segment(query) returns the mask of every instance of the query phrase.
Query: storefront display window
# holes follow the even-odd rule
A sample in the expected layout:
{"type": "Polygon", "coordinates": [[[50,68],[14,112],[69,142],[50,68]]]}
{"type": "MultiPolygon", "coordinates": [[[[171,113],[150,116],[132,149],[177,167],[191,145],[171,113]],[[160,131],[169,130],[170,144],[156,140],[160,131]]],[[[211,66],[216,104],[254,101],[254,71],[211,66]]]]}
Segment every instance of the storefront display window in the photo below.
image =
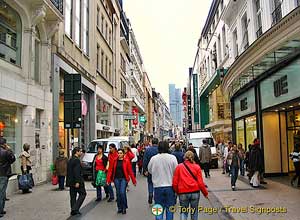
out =
{"type": "Polygon", "coordinates": [[[244,147],[245,143],[244,132],[244,119],[242,119],[237,121],[236,122],[236,142],[237,144],[241,143],[244,147]]]}
{"type": "Polygon", "coordinates": [[[256,116],[250,116],[252,117],[248,117],[245,119],[246,131],[246,148],[249,144],[253,144],[253,141],[256,137],[257,139],[257,133],[256,120],[256,116]]]}
{"type": "MultiPolygon", "coordinates": [[[[5,102],[0,101],[0,136],[5,138],[7,141],[7,143],[16,155],[20,154],[22,150],[21,131],[21,126],[22,122],[21,115],[21,108],[15,105],[5,102]]],[[[15,163],[12,167],[14,173],[16,170],[16,165],[15,163]]]]}
{"type": "Polygon", "coordinates": [[[102,99],[98,97],[97,98],[97,123],[98,123],[106,125],[111,126],[111,105],[106,102],[102,99]]]}

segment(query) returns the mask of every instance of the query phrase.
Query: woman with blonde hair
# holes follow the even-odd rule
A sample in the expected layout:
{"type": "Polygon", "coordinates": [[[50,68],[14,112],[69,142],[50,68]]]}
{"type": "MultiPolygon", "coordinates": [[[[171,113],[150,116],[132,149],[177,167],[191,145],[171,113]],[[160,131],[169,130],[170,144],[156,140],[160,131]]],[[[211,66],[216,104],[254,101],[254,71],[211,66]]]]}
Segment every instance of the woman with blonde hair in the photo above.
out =
{"type": "MultiPolygon", "coordinates": [[[[200,197],[200,190],[207,199],[208,195],[208,192],[203,181],[201,169],[199,165],[195,163],[194,158],[194,153],[191,151],[187,151],[184,156],[185,161],[177,166],[174,173],[173,180],[173,188],[175,192],[179,195],[180,206],[185,208],[184,210],[189,210],[188,207],[194,208],[195,212],[191,214],[191,220],[198,220],[198,208],[200,197]]],[[[182,220],[187,220],[188,216],[188,211],[180,213],[182,220]]]]}

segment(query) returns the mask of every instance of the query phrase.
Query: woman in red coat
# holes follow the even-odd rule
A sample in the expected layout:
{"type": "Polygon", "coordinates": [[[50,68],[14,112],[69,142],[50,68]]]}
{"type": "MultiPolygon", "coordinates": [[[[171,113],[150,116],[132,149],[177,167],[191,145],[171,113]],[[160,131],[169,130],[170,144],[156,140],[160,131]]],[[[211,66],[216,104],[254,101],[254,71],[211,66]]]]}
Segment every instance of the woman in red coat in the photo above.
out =
{"type": "Polygon", "coordinates": [[[126,209],[128,208],[127,204],[126,187],[131,178],[131,180],[136,187],[136,180],[133,173],[132,169],[131,162],[128,158],[124,158],[125,153],[123,149],[119,149],[118,152],[118,158],[116,158],[112,166],[109,166],[109,168],[107,178],[107,182],[108,186],[113,181],[116,188],[117,200],[118,213],[126,214],[126,209]]]}
{"type": "MultiPolygon", "coordinates": [[[[177,166],[174,173],[173,180],[173,188],[175,192],[179,195],[180,206],[188,209],[184,209],[189,211],[189,205],[195,211],[191,213],[191,219],[194,220],[198,219],[198,207],[200,196],[200,190],[207,199],[208,192],[203,181],[201,169],[199,165],[195,163],[194,158],[194,153],[191,151],[187,151],[184,157],[185,161],[177,166]]],[[[188,212],[181,212],[181,219],[188,219],[188,212]]]]}

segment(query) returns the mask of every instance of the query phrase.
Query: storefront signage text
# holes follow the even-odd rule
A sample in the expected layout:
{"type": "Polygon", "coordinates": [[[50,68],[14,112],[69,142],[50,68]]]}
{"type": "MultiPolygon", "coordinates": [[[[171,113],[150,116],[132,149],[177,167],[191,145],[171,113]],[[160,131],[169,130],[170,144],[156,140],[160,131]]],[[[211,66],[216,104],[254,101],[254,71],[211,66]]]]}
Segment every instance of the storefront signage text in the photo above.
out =
{"type": "Polygon", "coordinates": [[[240,100],[241,111],[244,111],[248,109],[248,105],[247,98],[246,96],[245,98],[240,100]]]}
{"type": "Polygon", "coordinates": [[[275,81],[274,82],[274,96],[277,97],[282,96],[280,95],[287,94],[288,92],[288,86],[287,75],[284,76],[280,78],[275,81]]]}
{"type": "Polygon", "coordinates": [[[110,127],[106,126],[103,126],[103,130],[107,130],[106,131],[110,130],[110,127]]]}

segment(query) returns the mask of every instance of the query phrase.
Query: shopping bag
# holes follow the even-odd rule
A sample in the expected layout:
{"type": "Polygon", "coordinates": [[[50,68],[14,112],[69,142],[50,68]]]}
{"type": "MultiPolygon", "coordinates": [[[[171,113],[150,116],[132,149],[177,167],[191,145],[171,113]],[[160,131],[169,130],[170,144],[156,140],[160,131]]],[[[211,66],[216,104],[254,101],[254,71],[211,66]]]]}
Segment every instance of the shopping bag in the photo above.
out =
{"type": "Polygon", "coordinates": [[[99,170],[97,174],[96,181],[96,186],[105,186],[106,184],[106,173],[103,171],[99,170]]]}
{"type": "Polygon", "coordinates": [[[58,176],[56,175],[52,175],[52,185],[57,185],[58,183],[58,176]]]}
{"type": "Polygon", "coordinates": [[[34,184],[33,177],[32,178],[32,173],[28,174],[18,175],[18,186],[20,190],[25,190],[33,188],[34,184]]]}

